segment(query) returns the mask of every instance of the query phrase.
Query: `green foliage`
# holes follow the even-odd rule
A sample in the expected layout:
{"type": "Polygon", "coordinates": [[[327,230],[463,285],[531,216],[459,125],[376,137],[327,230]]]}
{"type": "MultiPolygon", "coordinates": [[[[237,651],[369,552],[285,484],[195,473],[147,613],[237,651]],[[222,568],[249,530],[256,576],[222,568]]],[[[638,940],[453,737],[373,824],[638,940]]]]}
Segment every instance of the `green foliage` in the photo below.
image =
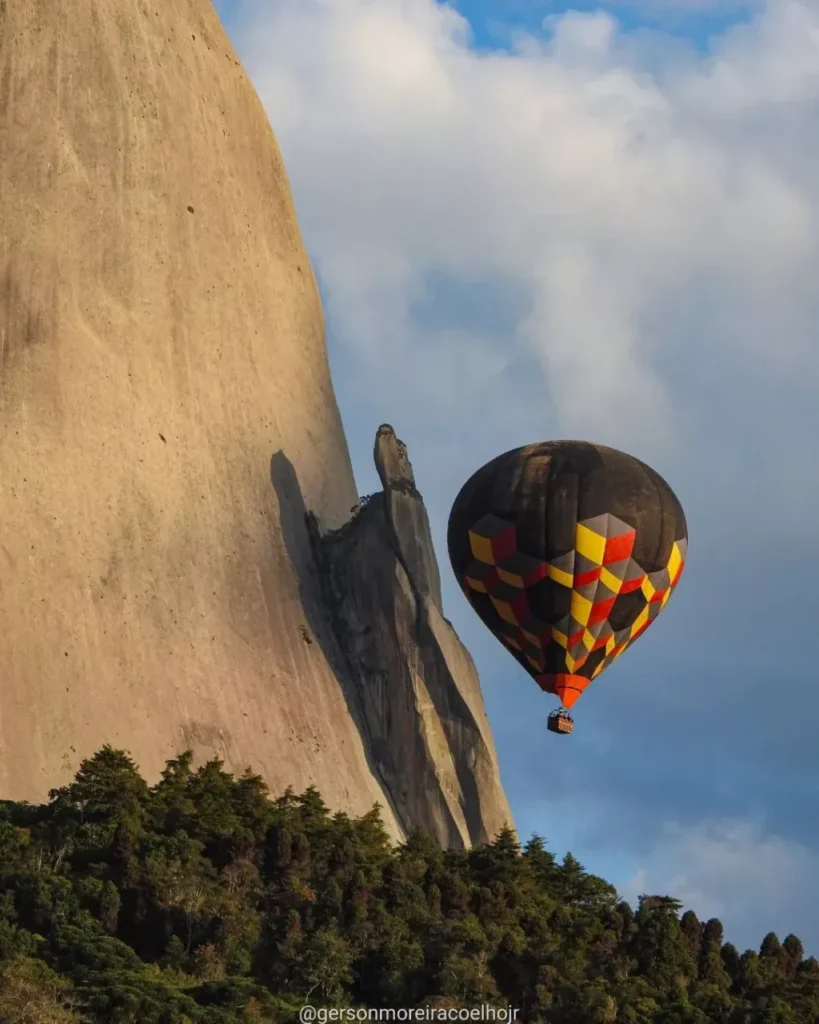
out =
{"type": "Polygon", "coordinates": [[[249,773],[236,779],[216,760],[195,770],[189,751],[168,763],[158,784],[149,788],[126,753],[106,747],[82,765],[73,783],[51,793],[48,805],[0,802],[0,1024],[265,1024],[294,1021],[303,1002],[334,1007],[472,1007],[480,1003],[518,1007],[520,1020],[556,1024],[805,1024],[819,1020],[819,965],[795,936],[766,935],[757,951],[740,952],[724,939],[720,921],[701,922],[669,895],[643,895],[634,911],[607,882],[588,873],[570,853],[560,863],[538,836],[521,848],[512,829],[503,829],[493,842],[469,851],[445,850],[419,829],[397,848],[391,847],[377,808],[357,820],[327,808],[315,788],[271,799],[261,779],[249,773]]]}

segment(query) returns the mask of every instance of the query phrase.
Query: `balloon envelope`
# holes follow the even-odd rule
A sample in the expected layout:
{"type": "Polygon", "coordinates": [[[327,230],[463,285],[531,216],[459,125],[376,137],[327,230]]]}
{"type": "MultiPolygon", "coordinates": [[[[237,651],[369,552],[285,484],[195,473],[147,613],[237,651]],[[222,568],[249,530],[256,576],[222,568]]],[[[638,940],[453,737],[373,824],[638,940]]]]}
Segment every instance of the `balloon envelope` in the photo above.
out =
{"type": "Polygon", "coordinates": [[[461,489],[450,513],[447,545],[453,570],[465,594],[484,623],[545,691],[555,694],[570,708],[588,685],[642,634],[665,606],[683,571],[687,552],[687,528],[683,508],[662,476],[632,456],[600,445],[574,441],[556,441],[525,446],[503,454],[477,471],[461,489]]]}

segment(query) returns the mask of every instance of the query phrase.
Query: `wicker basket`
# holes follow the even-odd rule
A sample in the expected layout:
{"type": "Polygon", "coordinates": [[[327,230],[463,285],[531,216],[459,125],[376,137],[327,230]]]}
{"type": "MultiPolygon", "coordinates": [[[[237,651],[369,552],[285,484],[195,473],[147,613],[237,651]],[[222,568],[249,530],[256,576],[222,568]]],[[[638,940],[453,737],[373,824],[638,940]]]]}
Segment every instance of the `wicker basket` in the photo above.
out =
{"type": "Polygon", "coordinates": [[[564,712],[557,711],[550,714],[548,720],[547,726],[550,731],[560,734],[570,734],[573,730],[573,721],[571,717],[564,712]]]}

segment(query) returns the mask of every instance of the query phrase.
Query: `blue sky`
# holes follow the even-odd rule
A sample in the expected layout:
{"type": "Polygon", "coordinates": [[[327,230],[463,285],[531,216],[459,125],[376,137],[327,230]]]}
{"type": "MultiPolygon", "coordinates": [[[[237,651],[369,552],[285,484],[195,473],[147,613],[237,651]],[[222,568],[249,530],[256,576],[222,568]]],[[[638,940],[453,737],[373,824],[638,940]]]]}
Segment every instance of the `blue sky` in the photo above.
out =
{"type": "Polygon", "coordinates": [[[814,813],[819,776],[817,668],[810,643],[817,606],[819,475],[813,470],[819,420],[818,235],[819,2],[776,0],[750,5],[713,0],[621,0],[569,9],[524,0],[465,0],[453,9],[429,0],[229,0],[219,9],[260,95],[284,153],[300,220],[324,296],[331,364],[361,494],[378,489],[370,454],[376,426],[389,421],[405,441],[430,513],[446,585],[445,608],[478,664],[505,785],[522,836],[539,832],[559,855],[570,850],[632,898],[642,891],[675,893],[703,917],[720,916],[738,946],[757,946],[767,930],[794,931],[818,955],[819,819],[814,813]],[[545,718],[552,704],[482,627],[451,579],[444,540],[448,508],[464,480],[489,458],[516,445],[553,437],[580,437],[624,448],[654,465],[678,493],[690,521],[690,559],[682,584],[658,622],[577,703],[575,735],[567,743],[545,733],[545,718]]]}

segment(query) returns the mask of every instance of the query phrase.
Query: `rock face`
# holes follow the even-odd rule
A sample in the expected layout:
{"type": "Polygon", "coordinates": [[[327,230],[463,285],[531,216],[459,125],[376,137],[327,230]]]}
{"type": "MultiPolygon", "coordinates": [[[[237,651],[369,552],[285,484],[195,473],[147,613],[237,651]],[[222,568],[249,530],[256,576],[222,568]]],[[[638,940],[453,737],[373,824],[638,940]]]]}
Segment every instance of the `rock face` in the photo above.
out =
{"type": "MultiPolygon", "coordinates": [[[[400,832],[374,752],[382,737],[365,733],[348,702],[351,680],[342,679],[304,513],[309,509],[322,533],[342,527],[358,497],[329,374],[318,291],[298,229],[282,161],[263,109],[208,0],[150,4],[142,0],[0,1],[0,796],[40,800],[106,741],[129,750],[149,777],[156,777],[166,758],[191,747],[198,759],[219,755],[235,772],[251,766],[275,788],[316,783],[329,803],[359,814],[379,800],[393,834],[400,832]]],[[[441,835],[477,835],[487,815],[480,773],[489,756],[492,795],[500,793],[490,745],[474,747],[478,774],[448,801],[470,806],[459,825],[439,813],[441,835]]],[[[411,600],[431,588],[418,607],[440,608],[432,551],[420,535],[416,544],[404,538],[411,600]]],[[[464,729],[487,738],[477,688],[474,727],[458,712],[441,725],[459,781],[470,758],[464,729]]],[[[413,513],[388,486],[393,530],[407,532],[413,513]]],[[[460,649],[432,612],[423,629],[445,635],[446,659],[460,649]]],[[[409,747],[391,752],[399,771],[422,756],[409,747]]],[[[423,816],[415,796],[404,822],[423,816]]]]}
{"type": "Polygon", "coordinates": [[[337,645],[344,658],[338,676],[351,682],[351,705],[357,709],[380,781],[390,795],[394,813],[402,826],[422,825],[451,846],[466,846],[491,839],[504,824],[512,824],[511,814],[498,778],[495,752],[474,664],[442,611],[440,579],[427,516],[405,448],[388,425],[381,426],[375,442],[375,461],[384,489],[364,502],[351,522],[323,536],[313,528],[318,564],[337,645]]]}

